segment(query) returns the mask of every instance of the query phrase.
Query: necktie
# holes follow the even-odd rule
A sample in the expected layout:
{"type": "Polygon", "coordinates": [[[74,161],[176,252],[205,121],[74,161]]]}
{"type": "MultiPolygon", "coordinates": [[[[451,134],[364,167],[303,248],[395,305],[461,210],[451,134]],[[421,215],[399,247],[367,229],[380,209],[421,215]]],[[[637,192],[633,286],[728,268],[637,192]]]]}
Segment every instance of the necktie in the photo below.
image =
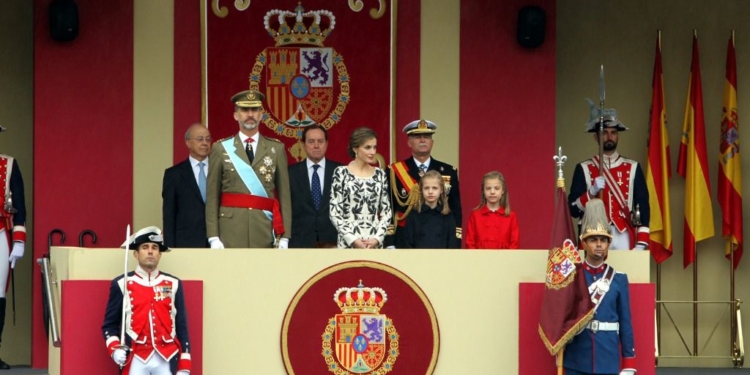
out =
{"type": "Polygon", "coordinates": [[[201,196],[205,204],[206,200],[206,196],[207,182],[204,166],[205,168],[205,164],[204,162],[200,162],[198,163],[199,169],[198,184],[201,196]]]}
{"type": "Polygon", "coordinates": [[[420,177],[424,176],[427,170],[427,166],[424,164],[420,164],[419,167],[420,171],[419,172],[420,177]]]}
{"type": "Polygon", "coordinates": [[[250,162],[250,164],[252,164],[254,160],[254,155],[252,143],[254,142],[254,138],[249,138],[245,141],[246,143],[246,148],[245,150],[247,155],[250,162]]]}
{"type": "Polygon", "coordinates": [[[315,164],[313,166],[313,172],[312,176],[311,185],[312,197],[315,209],[319,211],[321,204],[322,196],[320,179],[318,175],[318,169],[321,165],[315,164]]]}

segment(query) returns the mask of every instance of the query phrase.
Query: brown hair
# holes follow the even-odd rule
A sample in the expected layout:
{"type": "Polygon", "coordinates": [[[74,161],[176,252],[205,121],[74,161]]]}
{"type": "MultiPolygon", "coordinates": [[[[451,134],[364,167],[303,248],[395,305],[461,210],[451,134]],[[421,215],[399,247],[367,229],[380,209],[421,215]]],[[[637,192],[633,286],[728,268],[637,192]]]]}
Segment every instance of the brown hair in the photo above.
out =
{"type": "Polygon", "coordinates": [[[491,171],[484,175],[480,191],[481,193],[481,197],[480,204],[474,209],[480,209],[487,204],[486,199],[484,193],[485,184],[488,180],[495,179],[499,180],[503,190],[503,193],[500,199],[499,203],[500,207],[504,208],[504,212],[505,216],[509,216],[511,209],[509,203],[507,184],[506,183],[504,177],[500,172],[496,171],[491,171]]]}
{"type": "Polygon", "coordinates": [[[372,139],[377,139],[377,134],[371,129],[367,127],[360,127],[355,129],[350,136],[348,148],[347,150],[350,157],[354,158],[356,155],[353,149],[360,147],[366,142],[372,139]]]}
{"type": "Polygon", "coordinates": [[[436,179],[439,181],[439,185],[441,189],[440,197],[439,198],[439,202],[442,206],[441,214],[446,215],[451,213],[450,209],[448,205],[448,198],[446,194],[445,184],[441,174],[434,170],[428,170],[425,174],[420,180],[419,185],[419,202],[416,208],[417,212],[421,212],[422,205],[425,203],[424,198],[422,194],[423,182],[427,179],[436,179]]]}

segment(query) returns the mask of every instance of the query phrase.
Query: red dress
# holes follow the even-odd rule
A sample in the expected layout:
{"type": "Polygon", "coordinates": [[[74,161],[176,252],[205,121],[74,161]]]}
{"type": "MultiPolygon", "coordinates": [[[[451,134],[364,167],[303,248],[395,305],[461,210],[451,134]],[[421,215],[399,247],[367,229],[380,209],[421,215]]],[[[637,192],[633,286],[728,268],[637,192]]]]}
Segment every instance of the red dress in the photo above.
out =
{"type": "Polygon", "coordinates": [[[515,212],[511,210],[509,215],[506,217],[504,207],[492,212],[486,205],[479,209],[475,209],[471,214],[468,226],[465,231],[466,245],[468,249],[519,249],[519,231],[517,219],[515,212]]]}

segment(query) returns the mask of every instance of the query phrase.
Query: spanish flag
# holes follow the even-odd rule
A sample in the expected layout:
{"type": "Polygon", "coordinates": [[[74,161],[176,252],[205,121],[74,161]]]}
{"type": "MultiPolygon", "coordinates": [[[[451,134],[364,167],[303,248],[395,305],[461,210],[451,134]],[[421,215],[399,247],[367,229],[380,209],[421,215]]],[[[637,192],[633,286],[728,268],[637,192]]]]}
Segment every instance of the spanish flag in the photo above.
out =
{"type": "Polygon", "coordinates": [[[685,196],[684,259],[684,268],[695,261],[696,255],[696,243],[700,241],[714,236],[713,217],[706,149],[705,130],[700,71],[697,32],[694,31],[691,70],[689,82],[677,171],[682,176],[686,179],[685,196]]]}
{"type": "Polygon", "coordinates": [[[722,210],[722,234],[727,240],[726,257],[731,260],[731,251],[734,250],[734,267],[736,268],[742,256],[743,246],[742,184],[741,175],[740,141],[737,108],[737,82],[736,61],[734,41],[734,34],[733,32],[728,43],[726,66],[726,77],[723,101],[723,114],[721,124],[721,132],[719,152],[718,200],[722,210]]]}
{"type": "Polygon", "coordinates": [[[666,115],[665,100],[663,88],[663,78],[661,48],[661,32],[658,33],[656,45],[655,60],[652,83],[653,89],[650,119],[650,131],[648,143],[648,156],[646,164],[646,179],[649,195],[650,215],[650,231],[649,246],[652,256],[657,263],[661,263],[673,254],[670,205],[668,180],[671,176],[671,164],[669,148],[669,143],[666,125],[666,115]]]}

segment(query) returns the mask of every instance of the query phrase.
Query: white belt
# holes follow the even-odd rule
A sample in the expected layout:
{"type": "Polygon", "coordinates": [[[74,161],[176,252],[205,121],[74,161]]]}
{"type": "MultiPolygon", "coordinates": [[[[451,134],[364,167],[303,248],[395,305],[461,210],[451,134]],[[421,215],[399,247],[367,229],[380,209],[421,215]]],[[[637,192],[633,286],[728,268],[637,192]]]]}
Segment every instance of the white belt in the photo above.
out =
{"type": "Polygon", "coordinates": [[[591,320],[585,327],[595,333],[598,331],[619,331],[619,322],[602,322],[595,320],[591,320]]]}

